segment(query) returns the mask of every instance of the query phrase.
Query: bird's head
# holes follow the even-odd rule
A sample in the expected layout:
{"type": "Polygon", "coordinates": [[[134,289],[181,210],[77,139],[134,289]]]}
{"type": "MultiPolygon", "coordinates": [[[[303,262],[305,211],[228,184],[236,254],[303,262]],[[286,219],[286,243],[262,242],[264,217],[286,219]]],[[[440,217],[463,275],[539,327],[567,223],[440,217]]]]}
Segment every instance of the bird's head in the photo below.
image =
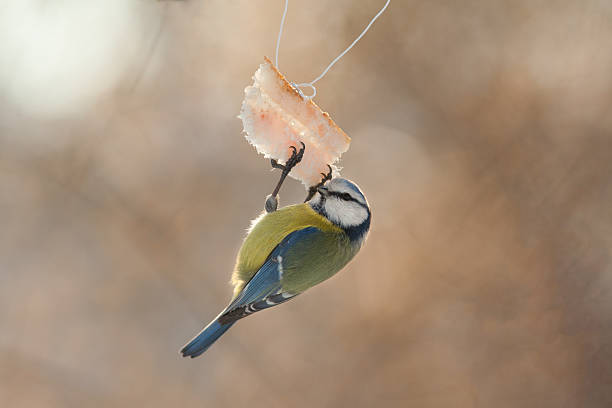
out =
{"type": "Polygon", "coordinates": [[[310,204],[313,209],[336,225],[343,229],[350,236],[351,241],[361,243],[365,237],[370,227],[371,213],[367,200],[364,195],[356,184],[344,178],[334,178],[322,186],[317,189],[317,194],[310,200],[310,204]]]}

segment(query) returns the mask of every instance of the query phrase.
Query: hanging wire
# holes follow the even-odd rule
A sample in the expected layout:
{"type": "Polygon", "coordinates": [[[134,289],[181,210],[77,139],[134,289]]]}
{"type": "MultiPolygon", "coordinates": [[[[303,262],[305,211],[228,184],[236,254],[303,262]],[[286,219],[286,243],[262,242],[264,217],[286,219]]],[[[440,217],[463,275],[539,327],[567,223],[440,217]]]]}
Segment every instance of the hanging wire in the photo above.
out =
{"type": "Polygon", "coordinates": [[[285,0],[285,4],[284,9],[281,20],[280,27],[277,39],[276,47],[275,60],[275,65],[277,69],[279,68],[278,59],[279,50],[280,42],[282,36],[283,28],[287,12],[288,6],[288,1],[290,0],[285,0]]]}
{"type": "MultiPolygon", "coordinates": [[[[387,0],[385,4],[377,14],[376,14],[365,28],[353,42],[328,65],[319,76],[310,82],[306,83],[292,83],[292,85],[296,87],[304,99],[312,99],[316,94],[316,88],[314,84],[324,77],[331,68],[363,37],[373,24],[387,8],[391,0],[387,0]],[[303,87],[308,87],[312,89],[312,95],[305,95],[302,90],[303,87]]],[[[278,69],[278,55],[280,42],[282,35],[283,28],[288,6],[288,0],[285,0],[285,6],[281,21],[276,47],[276,53],[275,64],[278,69]]]]}

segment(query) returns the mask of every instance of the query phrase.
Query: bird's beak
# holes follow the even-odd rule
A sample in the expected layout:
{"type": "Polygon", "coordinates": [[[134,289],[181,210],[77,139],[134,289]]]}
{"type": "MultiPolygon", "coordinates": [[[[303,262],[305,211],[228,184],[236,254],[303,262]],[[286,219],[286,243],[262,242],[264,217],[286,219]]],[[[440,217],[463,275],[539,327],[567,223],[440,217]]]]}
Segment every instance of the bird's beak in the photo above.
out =
{"type": "Polygon", "coordinates": [[[319,187],[318,186],[317,191],[323,196],[328,196],[329,194],[329,192],[327,188],[323,186],[319,187]]]}

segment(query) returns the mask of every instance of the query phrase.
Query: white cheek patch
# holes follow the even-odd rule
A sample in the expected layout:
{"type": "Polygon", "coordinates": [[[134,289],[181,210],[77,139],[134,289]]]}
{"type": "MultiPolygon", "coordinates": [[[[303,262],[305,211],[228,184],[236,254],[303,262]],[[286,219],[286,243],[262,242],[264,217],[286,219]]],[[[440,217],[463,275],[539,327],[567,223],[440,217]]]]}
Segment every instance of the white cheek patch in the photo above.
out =
{"type": "Polygon", "coordinates": [[[361,224],[368,218],[367,210],[360,205],[356,203],[339,199],[335,197],[328,197],[325,202],[325,210],[329,219],[335,223],[347,227],[356,226],[361,224]]]}

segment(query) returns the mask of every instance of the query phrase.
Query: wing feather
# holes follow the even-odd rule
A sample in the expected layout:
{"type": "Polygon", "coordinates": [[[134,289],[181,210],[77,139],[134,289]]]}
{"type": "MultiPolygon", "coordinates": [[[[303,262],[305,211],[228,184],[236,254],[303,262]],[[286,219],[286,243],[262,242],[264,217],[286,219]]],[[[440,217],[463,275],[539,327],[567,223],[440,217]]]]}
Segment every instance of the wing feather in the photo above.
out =
{"type": "Polygon", "coordinates": [[[218,320],[223,324],[229,323],[237,320],[255,312],[261,310],[271,307],[284,302],[295,296],[296,294],[286,292],[282,290],[283,267],[283,256],[297,243],[310,238],[314,235],[321,232],[318,228],[312,227],[308,227],[293,232],[284,238],[281,242],[270,254],[262,266],[234,299],[221,315],[218,320]]]}

